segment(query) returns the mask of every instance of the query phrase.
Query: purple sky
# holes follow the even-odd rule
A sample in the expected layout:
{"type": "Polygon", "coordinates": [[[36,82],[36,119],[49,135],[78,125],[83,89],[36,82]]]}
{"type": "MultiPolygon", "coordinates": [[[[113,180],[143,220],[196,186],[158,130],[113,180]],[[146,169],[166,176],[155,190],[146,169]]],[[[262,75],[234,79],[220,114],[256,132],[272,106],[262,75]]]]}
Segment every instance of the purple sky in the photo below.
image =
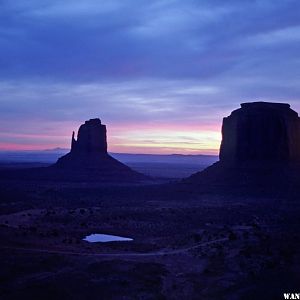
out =
{"type": "Polygon", "coordinates": [[[294,109],[300,113],[300,1],[278,0],[249,1],[233,0],[174,1],[168,0],[108,0],[63,0],[0,0],[0,149],[41,149],[57,147],[69,147],[71,132],[87,119],[99,116],[108,127],[110,151],[154,153],[216,153],[219,146],[222,117],[227,115],[242,102],[259,100],[290,103],[294,109]]]}

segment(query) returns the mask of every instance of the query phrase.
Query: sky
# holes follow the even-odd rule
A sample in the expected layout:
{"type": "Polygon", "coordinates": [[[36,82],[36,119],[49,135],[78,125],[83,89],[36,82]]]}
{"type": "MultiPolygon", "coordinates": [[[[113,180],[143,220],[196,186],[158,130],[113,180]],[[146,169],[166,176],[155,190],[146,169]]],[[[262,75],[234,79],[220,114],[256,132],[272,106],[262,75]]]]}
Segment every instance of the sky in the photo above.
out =
{"type": "Polygon", "coordinates": [[[217,154],[220,143],[222,119],[244,102],[259,101],[288,102],[294,110],[300,112],[300,1],[296,0],[158,0],[17,0],[0,0],[0,150],[32,150],[70,147],[71,134],[87,119],[98,117],[107,125],[109,150],[113,152],[138,153],[148,153],[217,154]]]}

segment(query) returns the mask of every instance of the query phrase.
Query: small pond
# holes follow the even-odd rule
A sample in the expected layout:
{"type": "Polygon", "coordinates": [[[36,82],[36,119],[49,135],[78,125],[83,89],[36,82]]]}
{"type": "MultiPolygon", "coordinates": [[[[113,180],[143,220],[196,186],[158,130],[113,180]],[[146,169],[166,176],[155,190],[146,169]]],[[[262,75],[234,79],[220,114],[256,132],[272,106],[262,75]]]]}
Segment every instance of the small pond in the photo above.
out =
{"type": "Polygon", "coordinates": [[[134,240],[130,238],[117,236],[104,234],[91,234],[87,236],[82,240],[92,243],[99,242],[105,242],[122,241],[132,241],[134,240]]]}

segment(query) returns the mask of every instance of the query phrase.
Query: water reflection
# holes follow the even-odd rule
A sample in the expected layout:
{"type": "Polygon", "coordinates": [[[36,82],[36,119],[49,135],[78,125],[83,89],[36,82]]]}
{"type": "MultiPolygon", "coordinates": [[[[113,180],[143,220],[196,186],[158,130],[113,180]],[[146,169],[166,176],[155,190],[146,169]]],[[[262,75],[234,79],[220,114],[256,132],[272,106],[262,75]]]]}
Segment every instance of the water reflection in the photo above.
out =
{"type": "Polygon", "coordinates": [[[122,241],[132,241],[134,240],[130,238],[117,236],[104,234],[91,234],[87,236],[82,240],[93,243],[96,242],[105,242],[122,241]]]}

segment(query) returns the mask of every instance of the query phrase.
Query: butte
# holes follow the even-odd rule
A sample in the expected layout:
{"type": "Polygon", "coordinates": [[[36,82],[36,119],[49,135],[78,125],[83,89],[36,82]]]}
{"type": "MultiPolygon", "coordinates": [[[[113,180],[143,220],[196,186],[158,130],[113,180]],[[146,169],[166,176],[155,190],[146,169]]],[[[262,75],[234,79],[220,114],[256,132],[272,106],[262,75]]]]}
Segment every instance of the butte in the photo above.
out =
{"type": "Polygon", "coordinates": [[[119,161],[110,156],[107,151],[107,133],[106,126],[102,124],[99,118],[87,120],[81,125],[78,131],[77,140],[75,140],[75,134],[73,131],[71,142],[71,149],[69,153],[59,158],[57,162],[49,168],[56,171],[60,174],[66,174],[71,179],[81,179],[91,181],[124,181],[141,180],[146,179],[146,176],[135,171],[119,161]]]}
{"type": "Polygon", "coordinates": [[[201,172],[196,173],[183,182],[189,185],[192,185],[204,190],[217,191],[221,192],[226,191],[235,191],[276,192],[279,190],[283,193],[300,186],[300,119],[297,113],[291,109],[289,104],[279,103],[257,102],[251,103],[243,103],[240,108],[232,112],[230,116],[224,118],[222,128],[222,139],[219,156],[220,160],[218,162],[201,172]]]}

